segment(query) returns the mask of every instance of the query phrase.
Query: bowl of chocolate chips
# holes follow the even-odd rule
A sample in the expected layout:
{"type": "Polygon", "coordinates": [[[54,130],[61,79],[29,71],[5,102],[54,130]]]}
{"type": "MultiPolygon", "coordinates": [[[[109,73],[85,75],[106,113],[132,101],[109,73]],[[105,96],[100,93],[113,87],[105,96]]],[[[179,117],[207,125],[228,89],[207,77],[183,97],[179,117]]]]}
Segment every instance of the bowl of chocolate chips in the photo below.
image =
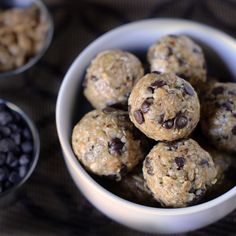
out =
{"type": "Polygon", "coordinates": [[[0,102],[0,199],[7,195],[18,190],[21,185],[29,178],[36,166],[39,156],[40,145],[39,136],[37,130],[35,126],[29,117],[17,106],[10,102],[1,99],[0,102]]]}

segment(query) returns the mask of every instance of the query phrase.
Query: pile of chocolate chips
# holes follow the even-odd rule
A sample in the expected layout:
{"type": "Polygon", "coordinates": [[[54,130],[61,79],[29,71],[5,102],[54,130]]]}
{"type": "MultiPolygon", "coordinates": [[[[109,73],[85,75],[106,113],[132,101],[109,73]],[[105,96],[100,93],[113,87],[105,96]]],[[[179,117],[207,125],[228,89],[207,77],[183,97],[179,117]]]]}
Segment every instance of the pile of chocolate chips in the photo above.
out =
{"type": "Polygon", "coordinates": [[[31,164],[33,152],[33,143],[31,131],[25,121],[20,114],[12,110],[4,103],[0,103],[0,194],[21,181],[27,173],[31,164]]]}

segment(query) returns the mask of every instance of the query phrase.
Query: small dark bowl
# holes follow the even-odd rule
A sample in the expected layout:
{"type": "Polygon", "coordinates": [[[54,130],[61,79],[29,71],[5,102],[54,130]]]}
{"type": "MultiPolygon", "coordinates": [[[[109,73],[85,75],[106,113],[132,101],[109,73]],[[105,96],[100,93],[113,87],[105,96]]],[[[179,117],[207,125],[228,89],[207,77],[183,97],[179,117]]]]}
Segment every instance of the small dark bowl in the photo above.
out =
{"type": "Polygon", "coordinates": [[[1,99],[0,100],[0,104],[3,103],[11,110],[19,114],[24,121],[26,125],[29,129],[31,133],[32,137],[33,146],[33,150],[31,162],[28,170],[25,176],[17,183],[8,189],[0,193],[0,207],[4,206],[4,207],[8,205],[7,203],[11,202],[15,195],[10,193],[16,193],[16,191],[20,189],[20,188],[29,178],[33,172],[35,168],[39,158],[40,148],[40,140],[37,128],[33,122],[24,111],[14,104],[8,101],[1,99]]]}
{"type": "Polygon", "coordinates": [[[15,69],[4,72],[0,72],[0,78],[3,78],[17,75],[25,71],[30,68],[39,61],[39,60],[44,54],[48,48],[51,43],[53,37],[54,27],[53,21],[51,16],[45,4],[40,0],[0,0],[0,9],[9,9],[15,7],[20,8],[24,8],[29,7],[34,4],[39,8],[40,12],[46,19],[48,23],[48,31],[46,37],[44,41],[44,45],[40,51],[35,55],[28,60],[24,65],[15,69]]]}

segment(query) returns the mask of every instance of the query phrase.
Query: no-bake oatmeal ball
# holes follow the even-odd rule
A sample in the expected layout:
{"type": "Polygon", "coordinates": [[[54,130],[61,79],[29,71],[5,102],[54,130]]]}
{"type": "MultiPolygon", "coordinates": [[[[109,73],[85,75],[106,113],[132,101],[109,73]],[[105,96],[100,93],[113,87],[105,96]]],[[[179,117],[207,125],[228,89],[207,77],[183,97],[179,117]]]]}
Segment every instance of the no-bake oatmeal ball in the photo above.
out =
{"type": "Polygon", "coordinates": [[[86,73],[84,87],[85,85],[84,93],[86,97],[96,109],[101,109],[108,106],[114,106],[123,107],[127,106],[128,98],[133,87],[136,81],[143,76],[144,72],[142,65],[138,58],[134,55],[128,52],[119,50],[108,50],[100,53],[95,57],[88,68],[86,73]]]}
{"type": "Polygon", "coordinates": [[[146,181],[147,185],[152,192],[154,197],[164,206],[171,207],[184,207],[198,202],[204,195],[208,187],[209,187],[216,183],[216,168],[210,154],[200,147],[197,142],[191,139],[187,139],[176,142],[166,143],[161,142],[154,146],[144,161],[143,170],[144,178],[146,181]]]}
{"type": "Polygon", "coordinates": [[[224,83],[216,82],[210,84],[206,93],[203,99],[201,108],[202,116],[201,123],[202,131],[213,145],[215,145],[218,149],[230,152],[236,152],[236,90],[236,83],[224,83]]]}
{"type": "Polygon", "coordinates": [[[141,146],[140,140],[133,136],[133,132],[134,126],[129,120],[127,112],[109,109],[106,109],[102,111],[94,110],[86,114],[76,125],[73,130],[72,137],[72,143],[73,149],[77,157],[90,172],[102,176],[107,176],[116,178],[116,180],[120,180],[122,176],[135,167],[144,156],[141,146]]]}
{"type": "Polygon", "coordinates": [[[200,107],[198,97],[192,86],[186,81],[178,77],[174,74],[164,73],[160,74],[155,72],[146,75],[137,82],[133,89],[129,98],[129,113],[131,121],[135,124],[136,127],[149,137],[156,140],[164,140],[171,141],[186,137],[191,133],[198,123],[200,115],[200,107]]]}
{"type": "Polygon", "coordinates": [[[189,38],[185,36],[181,35],[170,35],[161,37],[158,41],[149,48],[147,57],[151,67],[151,71],[170,72],[175,73],[192,84],[194,88],[198,90],[206,80],[206,76],[205,59],[201,47],[194,42],[189,38]]]}

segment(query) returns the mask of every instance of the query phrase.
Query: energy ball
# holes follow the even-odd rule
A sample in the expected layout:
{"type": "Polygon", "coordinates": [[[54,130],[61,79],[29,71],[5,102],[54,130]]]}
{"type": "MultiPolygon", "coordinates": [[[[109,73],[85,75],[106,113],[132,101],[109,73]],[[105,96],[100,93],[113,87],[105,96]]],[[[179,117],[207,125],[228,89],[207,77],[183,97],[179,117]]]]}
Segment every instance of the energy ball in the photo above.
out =
{"type": "Polygon", "coordinates": [[[209,88],[202,101],[202,107],[201,105],[202,112],[202,116],[201,123],[202,131],[206,136],[209,140],[217,149],[229,152],[236,152],[236,83],[224,83],[216,82],[209,85],[209,88]]]}
{"type": "Polygon", "coordinates": [[[186,137],[191,133],[198,123],[200,115],[200,107],[198,97],[192,86],[186,81],[178,77],[174,74],[164,73],[162,74],[154,72],[146,75],[137,82],[133,89],[129,98],[129,112],[130,118],[137,128],[141,130],[147,137],[157,140],[162,140],[171,141],[186,137]]]}
{"type": "Polygon", "coordinates": [[[95,108],[100,109],[110,106],[118,107],[118,108],[127,106],[128,98],[133,87],[136,81],[143,76],[144,72],[142,65],[138,58],[134,55],[128,52],[119,50],[111,50],[107,51],[104,51],[98,54],[92,61],[86,72],[84,87],[84,94],[86,97],[95,108]]]}
{"type": "Polygon", "coordinates": [[[198,90],[206,80],[206,72],[205,59],[202,50],[199,45],[198,45],[189,38],[185,36],[181,35],[170,35],[161,37],[158,41],[149,48],[147,57],[151,67],[151,71],[170,72],[176,73],[180,77],[190,82],[193,87],[198,90]]]}
{"type": "Polygon", "coordinates": [[[86,169],[95,174],[102,176],[108,176],[120,180],[122,176],[132,169],[144,158],[140,140],[133,135],[134,126],[129,120],[127,112],[109,109],[106,109],[102,111],[94,110],[86,114],[76,125],[73,130],[72,137],[72,146],[75,154],[85,167],[86,169]]]}
{"type": "Polygon", "coordinates": [[[204,195],[208,187],[209,187],[216,183],[216,169],[213,161],[209,153],[202,149],[197,142],[191,139],[181,140],[182,141],[168,143],[160,142],[152,149],[144,161],[143,170],[144,178],[146,181],[147,185],[152,192],[156,200],[160,202],[163,206],[170,207],[184,207],[198,202],[204,195]]]}

